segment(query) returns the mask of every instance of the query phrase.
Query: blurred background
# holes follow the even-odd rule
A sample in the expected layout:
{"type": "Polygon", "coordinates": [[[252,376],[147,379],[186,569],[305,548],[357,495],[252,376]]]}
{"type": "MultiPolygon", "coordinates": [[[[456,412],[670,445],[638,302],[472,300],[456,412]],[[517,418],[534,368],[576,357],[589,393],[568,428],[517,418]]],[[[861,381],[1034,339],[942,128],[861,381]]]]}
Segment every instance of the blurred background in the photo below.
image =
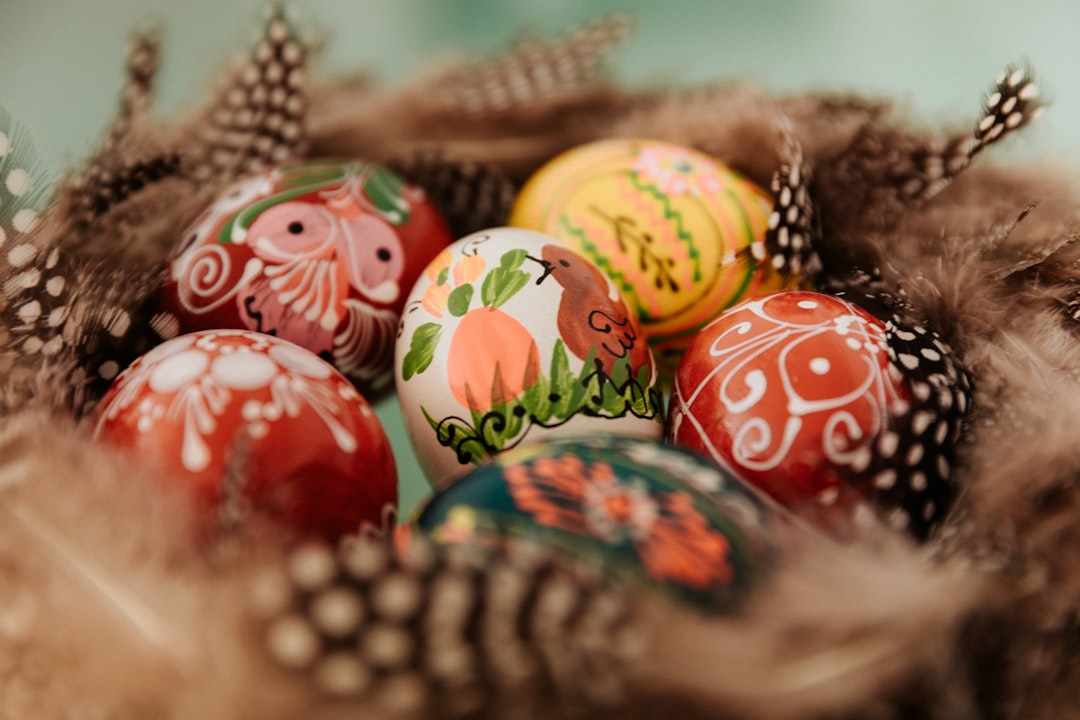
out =
{"type": "MultiPolygon", "coordinates": [[[[996,162],[1051,160],[1068,167],[1080,149],[1080,90],[1068,79],[1080,65],[1080,4],[1072,0],[1034,0],[1022,4],[1005,0],[904,0],[784,0],[732,2],[724,0],[542,0],[295,0],[300,26],[318,36],[322,48],[311,67],[317,80],[326,81],[362,70],[384,84],[397,82],[447,59],[488,56],[510,45],[522,32],[554,35],[603,14],[627,10],[636,17],[636,31],[612,57],[611,76],[629,88],[690,87],[734,79],[754,81],[774,93],[821,90],[892,97],[907,120],[918,126],[967,126],[977,118],[983,94],[1006,63],[1029,60],[1052,107],[1034,126],[992,151],[996,162]]],[[[128,37],[141,23],[156,22],[163,32],[163,61],[159,77],[157,112],[166,117],[204,99],[216,72],[236,50],[246,49],[266,3],[261,0],[0,0],[0,102],[32,128],[47,159],[58,170],[79,162],[103,132],[114,112],[128,37]]],[[[407,512],[426,491],[392,401],[378,407],[396,448],[402,480],[402,507],[407,512]]]]}

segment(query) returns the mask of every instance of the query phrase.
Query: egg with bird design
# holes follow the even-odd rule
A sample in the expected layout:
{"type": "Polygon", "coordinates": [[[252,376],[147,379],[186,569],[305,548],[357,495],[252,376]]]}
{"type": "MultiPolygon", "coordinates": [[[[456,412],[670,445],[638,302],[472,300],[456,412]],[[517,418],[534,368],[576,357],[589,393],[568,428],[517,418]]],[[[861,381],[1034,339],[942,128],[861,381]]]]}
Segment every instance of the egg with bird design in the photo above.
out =
{"type": "Polygon", "coordinates": [[[657,438],[662,434],[663,398],[657,382],[657,368],[634,314],[609,280],[590,261],[546,235],[516,228],[497,228],[465,237],[447,248],[427,267],[411,293],[402,318],[396,350],[396,385],[403,418],[424,474],[436,488],[446,485],[481,461],[530,438],[573,433],[623,434],[657,438]]]}

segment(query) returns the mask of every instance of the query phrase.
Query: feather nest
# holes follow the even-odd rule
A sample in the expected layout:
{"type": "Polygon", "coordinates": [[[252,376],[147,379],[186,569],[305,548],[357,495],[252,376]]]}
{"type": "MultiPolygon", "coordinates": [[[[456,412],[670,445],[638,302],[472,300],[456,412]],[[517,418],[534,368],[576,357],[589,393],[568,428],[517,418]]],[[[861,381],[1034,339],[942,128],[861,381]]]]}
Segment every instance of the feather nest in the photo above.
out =
{"type": "MultiPolygon", "coordinates": [[[[836,718],[841,717],[1058,718],[1074,713],[1080,679],[1079,453],[1080,379],[1072,359],[1080,355],[1076,182],[1057,167],[975,165],[990,144],[1027,125],[1040,109],[1031,69],[1011,67],[995,82],[973,129],[916,135],[891,116],[887,101],[813,94],[776,98],[738,82],[695,91],[625,92],[596,74],[605,52],[627,32],[624,19],[602,21],[554,42],[533,41],[492,62],[446,68],[393,89],[360,82],[315,84],[303,74],[307,50],[283,15],[272,14],[251,52],[201,111],[171,124],[148,118],[157,39],[144,34],[135,43],[117,123],[87,164],[67,178],[46,213],[47,183],[13,194],[9,158],[37,168],[9,117],[0,113],[0,131],[21,152],[0,162],[7,184],[0,211],[6,253],[0,266],[0,368],[4,372],[0,454],[0,712],[4,718],[117,717],[221,718],[382,717],[400,710],[431,716],[514,717],[641,717],[836,718]],[[639,588],[617,588],[544,564],[468,563],[415,550],[408,561],[385,545],[303,554],[253,527],[230,552],[209,552],[192,542],[186,501],[159,482],[162,473],[98,444],[81,418],[119,367],[160,338],[145,307],[179,228],[226,183],[248,170],[292,157],[353,156],[399,166],[445,205],[459,234],[505,218],[514,189],[545,160],[574,145],[610,135],[649,136],[689,145],[718,156],[764,186],[807,175],[812,201],[803,209],[826,280],[871,269],[953,347],[974,380],[974,407],[965,427],[957,471],[960,500],[938,536],[921,548],[872,522],[852,545],[802,537],[780,567],[731,616],[704,616],[639,588]],[[390,567],[422,588],[424,613],[460,611],[494,627],[517,623],[521,597],[569,597],[581,612],[547,619],[557,631],[518,668],[480,635],[461,634],[453,648],[485,658],[487,675],[437,696],[425,674],[379,675],[370,693],[355,692],[370,671],[363,655],[313,660],[304,649],[319,619],[305,616],[309,576],[297,556],[341,580],[358,565],[390,567]],[[467,577],[477,595],[446,595],[450,578],[467,577]],[[569,585],[549,585],[565,571],[569,585]]],[[[388,576],[378,572],[348,581],[355,593],[375,593],[388,576]]],[[[415,624],[411,640],[426,644],[431,632],[415,624]]]]}

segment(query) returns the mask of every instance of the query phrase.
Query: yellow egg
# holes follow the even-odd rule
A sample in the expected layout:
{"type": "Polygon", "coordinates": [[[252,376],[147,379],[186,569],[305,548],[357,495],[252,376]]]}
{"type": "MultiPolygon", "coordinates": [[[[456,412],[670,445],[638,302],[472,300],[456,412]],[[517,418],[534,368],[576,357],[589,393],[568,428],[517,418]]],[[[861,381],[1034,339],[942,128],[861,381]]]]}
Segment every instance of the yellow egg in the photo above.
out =
{"type": "Polygon", "coordinates": [[[574,148],[556,157],[534,174],[519,194],[509,224],[534,229],[559,239],[597,263],[609,275],[634,309],[663,369],[670,374],[693,335],[723,310],[748,297],[797,286],[800,278],[783,276],[771,268],[764,241],[773,201],[767,193],[723,163],[691,149],[660,141],[641,139],[609,139],[574,148]]]}

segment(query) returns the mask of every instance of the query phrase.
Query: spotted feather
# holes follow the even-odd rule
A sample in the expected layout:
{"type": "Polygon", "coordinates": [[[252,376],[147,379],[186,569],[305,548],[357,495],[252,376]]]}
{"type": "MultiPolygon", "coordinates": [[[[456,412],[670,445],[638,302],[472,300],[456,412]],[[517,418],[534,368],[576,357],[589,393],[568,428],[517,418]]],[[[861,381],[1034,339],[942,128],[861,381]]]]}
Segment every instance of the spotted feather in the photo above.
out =
{"type": "Polygon", "coordinates": [[[6,332],[0,340],[0,361],[9,371],[4,405],[10,410],[32,401],[83,414],[90,409],[119,371],[152,345],[153,337],[140,308],[155,285],[151,272],[114,267],[109,262],[88,263],[57,247],[39,250],[31,245],[17,245],[2,256],[3,271],[13,271],[3,288],[6,305],[0,312],[0,325],[6,332]]]}
{"type": "Polygon", "coordinates": [[[279,6],[270,11],[262,33],[247,57],[224,83],[213,101],[195,123],[195,141],[183,149],[187,162],[185,168],[187,174],[199,181],[225,182],[270,165],[284,162],[298,155],[307,141],[305,113],[307,108],[305,62],[308,51],[279,6]]]}
{"type": "Polygon", "coordinates": [[[50,222],[54,231],[57,221],[49,216],[52,187],[27,130],[5,111],[0,109],[0,326],[0,365],[5,377],[0,406],[11,411],[31,401],[76,410],[86,408],[106,381],[145,346],[136,337],[138,308],[154,280],[140,271],[115,267],[111,261],[87,264],[70,252],[40,237],[39,228],[50,222]]]}
{"type": "Polygon", "coordinates": [[[128,52],[124,84],[121,91],[118,112],[109,130],[80,172],[68,179],[64,187],[71,209],[73,225],[81,233],[116,206],[147,185],[176,173],[180,168],[179,155],[166,151],[135,149],[142,125],[146,122],[152,99],[153,83],[159,63],[160,41],[157,31],[149,29],[136,33],[128,52]]]}
{"type": "Polygon", "coordinates": [[[533,39],[523,42],[513,51],[497,60],[456,67],[436,76],[429,82],[433,91],[429,99],[434,103],[475,117],[498,114],[545,102],[591,79],[608,53],[629,34],[632,24],[629,15],[617,14],[596,21],[570,32],[560,39],[550,42],[533,39]]]}
{"type": "Polygon", "coordinates": [[[811,280],[821,271],[821,262],[816,250],[817,226],[813,203],[809,189],[811,177],[810,169],[805,162],[801,146],[789,122],[785,120],[783,128],[783,138],[780,163],[772,178],[770,188],[774,197],[774,204],[769,218],[765,244],[774,270],[784,275],[802,275],[811,280]]]}
{"type": "MultiPolygon", "coordinates": [[[[856,135],[845,153],[834,163],[818,167],[823,206],[834,205],[855,210],[854,216],[873,227],[890,227],[895,225],[904,212],[927,202],[939,194],[967,169],[982,151],[1034,120],[1044,109],[1032,70],[1027,67],[1009,66],[1000,76],[985,101],[981,114],[972,131],[920,137],[873,122],[869,123],[856,135]]],[[[823,218],[829,238],[844,234],[844,228],[830,227],[833,217],[823,218]]]]}
{"type": "Polygon", "coordinates": [[[434,152],[424,152],[388,162],[389,166],[424,190],[449,224],[454,237],[461,237],[486,228],[505,225],[515,198],[515,186],[494,167],[463,159],[451,159],[434,152]]]}
{"type": "Polygon", "coordinates": [[[441,547],[415,537],[396,550],[378,538],[348,541],[336,553],[328,546],[307,544],[290,553],[281,572],[265,578],[256,589],[267,652],[281,666],[306,675],[320,692],[344,702],[373,700],[388,710],[418,712],[424,717],[464,717],[479,710],[519,703],[525,708],[554,692],[560,700],[579,710],[612,702],[618,696],[620,673],[633,654],[631,613],[622,592],[583,572],[559,563],[547,549],[520,541],[497,550],[465,546],[441,547]]]}
{"type": "Polygon", "coordinates": [[[953,507],[958,491],[953,476],[964,419],[971,410],[972,380],[952,349],[939,334],[919,319],[901,289],[893,291],[883,280],[879,269],[868,271],[854,270],[845,282],[832,281],[831,290],[846,297],[884,322],[887,352],[891,362],[890,372],[908,389],[906,401],[890,409],[890,426],[875,441],[869,464],[858,480],[878,507],[883,509],[886,522],[896,529],[908,531],[917,538],[926,539],[936,530],[953,507]]]}
{"type": "Polygon", "coordinates": [[[0,106],[0,247],[15,245],[28,240],[38,227],[40,218],[53,193],[53,183],[35,145],[28,129],[0,106]]]}
{"type": "Polygon", "coordinates": [[[1025,126],[1044,111],[1045,107],[1040,101],[1040,92],[1030,67],[1010,65],[998,77],[993,88],[984,101],[983,113],[976,125],[973,135],[959,136],[948,139],[941,148],[928,147],[910,157],[912,164],[906,173],[897,173],[896,179],[901,196],[909,202],[918,203],[925,202],[939,193],[958,175],[967,168],[979,153],[1008,134],[1025,126]]]}

